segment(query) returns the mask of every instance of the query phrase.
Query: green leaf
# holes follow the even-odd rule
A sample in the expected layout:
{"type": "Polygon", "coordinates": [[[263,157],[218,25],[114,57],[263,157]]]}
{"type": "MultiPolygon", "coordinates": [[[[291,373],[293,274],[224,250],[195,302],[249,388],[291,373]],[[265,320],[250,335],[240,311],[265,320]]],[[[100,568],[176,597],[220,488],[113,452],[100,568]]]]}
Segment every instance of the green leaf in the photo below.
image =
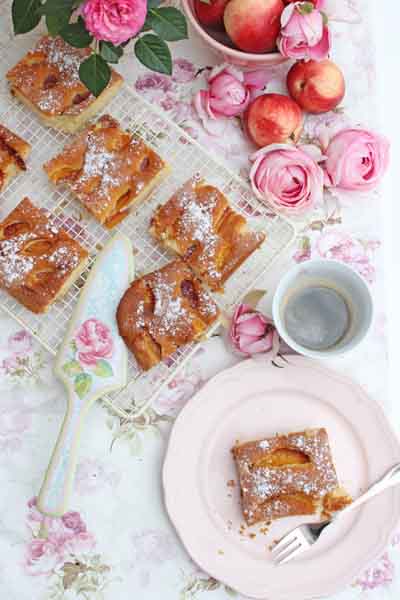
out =
{"type": "Polygon", "coordinates": [[[153,8],[154,8],[158,7],[161,1],[162,0],[147,0],[147,5],[149,10],[153,8]]]}
{"type": "Polygon", "coordinates": [[[62,369],[69,377],[73,377],[83,372],[83,370],[79,362],[75,360],[71,360],[63,365],[62,369]]]}
{"type": "Polygon", "coordinates": [[[79,71],[80,79],[95,96],[99,96],[109,83],[111,76],[111,70],[107,63],[99,54],[92,54],[90,57],[81,63],[79,71]]]}
{"type": "Polygon", "coordinates": [[[92,376],[86,373],[81,373],[75,377],[74,384],[74,389],[80,399],[83,399],[86,394],[90,391],[92,383],[92,376]]]}
{"type": "Polygon", "coordinates": [[[311,2],[302,2],[298,4],[295,5],[297,9],[300,14],[305,15],[309,14],[313,12],[315,8],[314,4],[311,2]]]}
{"type": "Polygon", "coordinates": [[[188,38],[187,25],[186,20],[183,14],[177,9],[173,7],[163,7],[158,9],[151,9],[149,12],[151,26],[155,33],[164,40],[169,41],[176,41],[188,38]]]}
{"type": "Polygon", "coordinates": [[[323,22],[324,26],[327,26],[329,24],[329,20],[328,16],[325,12],[321,11],[320,11],[323,18],[323,22]]]}
{"type": "Polygon", "coordinates": [[[199,0],[203,3],[206,4],[211,5],[212,1],[211,3],[211,0],[199,0]]]}
{"type": "Polygon", "coordinates": [[[36,27],[39,23],[41,19],[41,15],[38,13],[41,4],[41,0],[13,0],[12,7],[12,17],[14,33],[17,35],[27,33],[36,27]]]}
{"type": "Polygon", "coordinates": [[[50,15],[46,16],[46,24],[48,31],[51,36],[57,36],[61,30],[68,25],[70,17],[67,13],[62,13],[58,15],[50,15]]]}
{"type": "Polygon", "coordinates": [[[107,377],[111,377],[114,375],[112,367],[109,362],[103,359],[99,359],[101,360],[98,360],[96,366],[94,370],[94,373],[96,376],[105,378],[107,377]]]}
{"type": "Polygon", "coordinates": [[[152,34],[146,34],[138,39],[135,45],[135,54],[139,61],[151,70],[170,75],[172,74],[172,59],[170,51],[165,42],[157,36],[152,34]]]}
{"type": "Polygon", "coordinates": [[[84,48],[88,47],[91,43],[93,38],[90,34],[86,29],[83,19],[79,16],[78,22],[69,24],[64,28],[60,32],[61,37],[70,45],[78,48],[84,48]]]}
{"type": "Polygon", "coordinates": [[[100,53],[103,59],[109,63],[117,63],[123,54],[123,49],[119,46],[115,46],[110,42],[101,41],[100,44],[100,53]]]}
{"type": "Polygon", "coordinates": [[[46,0],[46,2],[41,5],[38,12],[43,15],[59,15],[62,13],[67,13],[67,12],[71,15],[73,8],[73,4],[74,4],[73,0],[46,0]]]}
{"type": "Polygon", "coordinates": [[[150,31],[152,28],[152,24],[151,15],[152,14],[148,13],[144,24],[141,30],[141,32],[143,32],[150,31]]]}

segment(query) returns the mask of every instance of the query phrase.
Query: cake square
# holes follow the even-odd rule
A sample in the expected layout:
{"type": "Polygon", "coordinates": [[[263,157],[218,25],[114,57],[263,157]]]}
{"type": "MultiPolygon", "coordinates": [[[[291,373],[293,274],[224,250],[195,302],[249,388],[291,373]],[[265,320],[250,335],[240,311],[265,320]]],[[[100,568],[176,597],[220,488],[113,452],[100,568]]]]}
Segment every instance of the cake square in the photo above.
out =
{"type": "Polygon", "coordinates": [[[150,228],[151,234],[167,248],[173,251],[183,258],[212,291],[221,291],[225,282],[239,267],[265,240],[266,234],[250,230],[244,217],[235,212],[229,205],[227,198],[215,187],[207,184],[200,177],[194,176],[163,205],[158,208],[152,218],[150,228]]]}
{"type": "Polygon", "coordinates": [[[27,308],[35,313],[42,313],[47,311],[50,305],[64,294],[80,274],[86,265],[89,253],[84,249],[62,229],[54,226],[45,211],[35,206],[28,198],[24,198],[0,225],[0,286],[27,308]]]}
{"type": "Polygon", "coordinates": [[[237,467],[240,483],[243,514],[248,525],[253,525],[261,521],[270,521],[293,515],[311,515],[316,514],[320,517],[338,511],[351,502],[351,498],[344,489],[340,487],[332,457],[326,429],[321,428],[276,436],[235,446],[232,451],[237,467]]]}
{"type": "Polygon", "coordinates": [[[27,170],[25,162],[31,150],[31,145],[0,123],[0,192],[5,189],[10,180],[18,174],[18,172],[27,170]]]}
{"type": "Polygon", "coordinates": [[[129,208],[142,202],[154,188],[169,172],[169,168],[159,155],[144,143],[141,139],[122,129],[117,121],[109,115],[103,115],[97,122],[89,126],[81,133],[57,156],[43,166],[53,184],[65,184],[90,213],[101,223],[110,228],[116,225],[129,214],[129,208]]]}
{"type": "Polygon", "coordinates": [[[122,84],[123,78],[112,68],[110,82],[106,88],[98,97],[94,96],[79,79],[79,69],[82,62],[89,57],[93,51],[89,48],[76,48],[71,46],[59,37],[44,36],[38,41],[37,45],[14,66],[7,74],[11,92],[15,96],[37,114],[45,125],[68,132],[74,132],[81,128],[86,122],[104,108],[116,93],[122,84]]]}
{"type": "Polygon", "coordinates": [[[218,320],[219,310],[213,299],[202,287],[200,282],[188,265],[178,259],[158,270],[135,280],[122,298],[117,311],[117,318],[120,334],[142,368],[148,370],[172,354],[183,345],[202,339],[209,327],[218,320]]]}

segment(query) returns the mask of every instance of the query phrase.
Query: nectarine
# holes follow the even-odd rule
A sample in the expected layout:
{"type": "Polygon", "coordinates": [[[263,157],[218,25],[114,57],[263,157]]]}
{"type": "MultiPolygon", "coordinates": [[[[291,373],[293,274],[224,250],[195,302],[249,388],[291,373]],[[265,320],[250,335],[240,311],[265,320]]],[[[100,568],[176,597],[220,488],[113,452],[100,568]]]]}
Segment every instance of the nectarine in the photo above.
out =
{"type": "Polygon", "coordinates": [[[230,0],[209,0],[205,2],[201,0],[195,0],[194,5],[196,13],[200,23],[205,27],[218,30],[224,30],[224,10],[229,1],[230,0]]]}
{"type": "Polygon", "coordinates": [[[225,9],[224,20],[226,30],[233,43],[241,50],[252,53],[264,53],[272,51],[276,48],[276,42],[281,28],[280,21],[280,17],[284,8],[283,0],[230,0],[225,9]]]}
{"type": "Polygon", "coordinates": [[[258,146],[263,147],[273,143],[285,143],[291,141],[295,142],[299,140],[303,125],[303,118],[301,109],[292,99],[284,95],[271,93],[258,96],[249,106],[245,114],[245,128],[252,141],[258,146]]]}
{"type": "Polygon", "coordinates": [[[287,79],[287,85],[290,95],[299,105],[305,111],[316,114],[326,112],[334,109],[342,101],[345,94],[345,81],[342,73],[338,66],[330,60],[327,59],[322,61],[316,61],[312,60],[299,62],[293,65],[288,74],[287,79]]]}

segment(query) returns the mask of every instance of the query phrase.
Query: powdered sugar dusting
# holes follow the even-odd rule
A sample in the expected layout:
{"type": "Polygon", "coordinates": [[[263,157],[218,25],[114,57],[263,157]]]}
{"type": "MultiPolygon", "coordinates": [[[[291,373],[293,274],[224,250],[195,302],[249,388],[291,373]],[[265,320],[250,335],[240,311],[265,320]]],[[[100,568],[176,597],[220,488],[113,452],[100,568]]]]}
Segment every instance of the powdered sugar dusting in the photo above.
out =
{"type": "Polygon", "coordinates": [[[33,269],[34,261],[32,257],[20,254],[27,241],[34,239],[33,234],[25,233],[13,239],[5,239],[0,242],[0,278],[3,286],[8,287],[18,284],[24,280],[29,272],[33,269]]]}
{"type": "Polygon", "coordinates": [[[292,510],[289,497],[294,494],[301,494],[309,498],[315,507],[319,506],[324,497],[338,487],[338,482],[330,451],[329,444],[325,430],[311,430],[305,432],[279,436],[240,446],[234,450],[238,466],[243,497],[244,513],[249,523],[289,515],[292,510]],[[278,465],[261,463],[277,450],[289,451],[298,450],[308,457],[309,462],[278,465]]]}
{"type": "Polygon", "coordinates": [[[75,270],[79,263],[79,255],[68,246],[60,246],[49,256],[48,261],[56,266],[59,276],[64,276],[65,274],[75,270]]]}
{"type": "Polygon", "coordinates": [[[58,37],[45,37],[40,40],[36,47],[35,51],[41,51],[45,53],[47,62],[51,65],[56,67],[63,78],[63,84],[67,87],[73,87],[80,82],[79,73],[79,69],[82,62],[86,59],[88,55],[87,51],[71,46],[58,37]]]}

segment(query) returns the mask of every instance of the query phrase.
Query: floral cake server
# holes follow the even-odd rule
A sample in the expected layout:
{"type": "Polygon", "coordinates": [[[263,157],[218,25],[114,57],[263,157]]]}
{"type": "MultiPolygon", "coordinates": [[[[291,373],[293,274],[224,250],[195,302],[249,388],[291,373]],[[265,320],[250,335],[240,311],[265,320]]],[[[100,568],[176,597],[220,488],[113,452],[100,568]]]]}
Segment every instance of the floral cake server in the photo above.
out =
{"type": "Polygon", "coordinates": [[[38,508],[44,514],[55,517],[63,515],[67,508],[75,470],[80,436],[87,413],[95,401],[107,393],[121,389],[127,383],[127,363],[128,359],[126,347],[119,335],[115,316],[117,307],[121,297],[132,281],[134,274],[134,265],[132,247],[128,238],[121,234],[117,234],[108,243],[99,255],[91,271],[80,297],[64,341],[60,348],[56,359],[55,372],[68,390],[68,405],[66,414],[38,499],[38,508]]]}

